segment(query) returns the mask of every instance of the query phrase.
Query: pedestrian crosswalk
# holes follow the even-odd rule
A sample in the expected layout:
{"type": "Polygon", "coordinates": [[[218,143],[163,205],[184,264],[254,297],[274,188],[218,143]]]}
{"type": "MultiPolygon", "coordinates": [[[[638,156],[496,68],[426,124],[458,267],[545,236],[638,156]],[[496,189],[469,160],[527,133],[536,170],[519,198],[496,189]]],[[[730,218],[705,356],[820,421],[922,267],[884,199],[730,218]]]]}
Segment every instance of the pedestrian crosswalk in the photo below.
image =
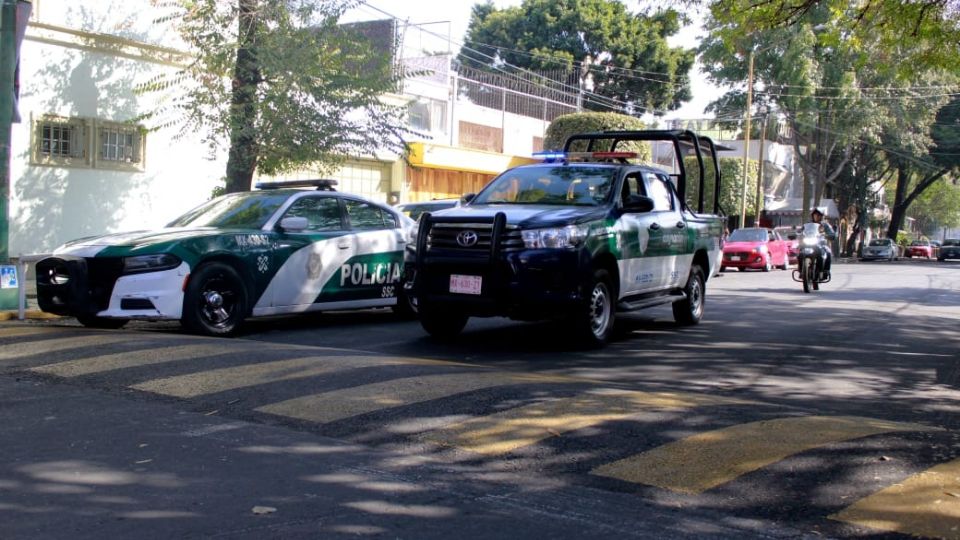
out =
{"type": "MultiPolygon", "coordinates": [[[[290,353],[279,359],[240,354],[249,351],[250,342],[200,339],[188,344],[165,345],[161,338],[129,332],[58,331],[48,327],[0,326],[0,367],[27,357],[43,359],[22,368],[35,373],[67,379],[92,375],[108,378],[120,370],[143,369],[122,379],[125,386],[140,391],[187,400],[203,400],[221,393],[301,382],[283,396],[260,397],[248,411],[315,424],[321,432],[326,424],[345,421],[349,429],[361,430],[369,414],[391,413],[401,417],[408,411],[422,410],[425,404],[473,399],[485,405],[427,423],[427,428],[407,433],[398,430],[394,435],[428,447],[454,450],[492,461],[553,441],[575,440],[606,425],[647,426],[641,420],[652,414],[670,413],[669,418],[737,410],[742,423],[662,433],[637,445],[628,437],[618,439],[623,447],[605,448],[597,455],[612,456],[585,469],[593,480],[667,490],[681,496],[697,497],[756,471],[813,450],[828,450],[839,442],[943,431],[934,426],[861,417],[816,415],[737,398],[688,392],[640,391],[568,376],[520,373],[442,361],[273,345],[290,353]],[[338,384],[316,392],[309,381],[332,379],[338,384]],[[383,377],[352,378],[359,370],[368,374],[383,368],[383,377]],[[510,391],[511,400],[497,403],[499,393],[510,391]],[[766,412],[761,421],[750,415],[761,408],[766,412]],[[72,349],[80,351],[77,355],[64,354],[72,349]]],[[[822,518],[873,530],[960,539],[960,460],[935,465],[822,518]]]]}

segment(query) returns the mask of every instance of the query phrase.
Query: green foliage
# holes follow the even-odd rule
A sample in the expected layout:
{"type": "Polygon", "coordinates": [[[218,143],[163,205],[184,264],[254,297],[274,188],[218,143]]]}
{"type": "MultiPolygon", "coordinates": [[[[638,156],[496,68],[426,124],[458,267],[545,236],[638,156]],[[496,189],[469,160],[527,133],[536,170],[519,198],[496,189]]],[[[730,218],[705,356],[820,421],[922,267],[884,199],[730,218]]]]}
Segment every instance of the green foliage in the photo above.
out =
{"type": "Polygon", "coordinates": [[[937,229],[945,227],[950,228],[960,227],[960,187],[944,180],[934,183],[919,196],[915,200],[911,205],[909,213],[916,220],[919,230],[931,233],[935,233],[937,229]]]}
{"type": "MultiPolygon", "coordinates": [[[[614,113],[592,113],[574,113],[561,116],[557,118],[551,123],[546,132],[544,142],[544,149],[562,150],[568,137],[573,134],[617,130],[642,130],[646,128],[645,124],[637,118],[626,115],[614,113]]],[[[633,151],[639,154],[638,160],[642,162],[651,162],[651,149],[648,143],[633,141],[618,144],[617,149],[621,151],[633,151]]],[[[595,143],[596,149],[608,150],[602,140],[595,143]]],[[[572,151],[586,151],[586,145],[573,146],[572,151]]]]}
{"type": "MultiPolygon", "coordinates": [[[[742,158],[722,157],[719,161],[721,176],[720,206],[725,215],[739,215],[743,193],[744,179],[742,158]]],[[[685,157],[684,162],[688,177],[687,184],[687,205],[694,209],[698,207],[699,194],[701,186],[699,168],[695,157],[685,157]]],[[[748,160],[746,179],[746,214],[756,216],[755,196],[759,171],[759,164],[753,160],[748,160]]],[[[715,176],[711,159],[705,159],[706,181],[704,185],[704,210],[708,212],[712,211],[715,188],[715,176]]]]}
{"type": "Polygon", "coordinates": [[[182,71],[145,81],[138,90],[145,92],[159,92],[167,106],[152,112],[149,121],[155,126],[177,124],[183,133],[201,132],[211,148],[231,147],[231,160],[239,155],[241,166],[251,176],[254,169],[263,174],[276,175],[308,166],[322,174],[333,171],[348,155],[371,155],[377,149],[405,150],[403,108],[385,103],[381,97],[397,88],[389,57],[376,50],[362,32],[351,32],[338,24],[339,18],[352,0],[179,0],[166,3],[173,10],[166,18],[177,21],[179,32],[196,58],[182,71]],[[238,33],[242,11],[247,14],[245,32],[238,33]]]}
{"type": "Polygon", "coordinates": [[[897,232],[895,243],[902,247],[907,247],[913,239],[911,233],[902,229],[897,232]]]}
{"type": "Polygon", "coordinates": [[[803,24],[818,14],[831,14],[830,27],[824,37],[829,41],[845,41],[864,52],[902,50],[905,54],[903,61],[890,64],[889,68],[906,78],[929,69],[946,69],[956,73],[960,68],[956,58],[957,45],[960,41],[960,14],[956,0],[922,0],[918,1],[884,0],[853,2],[849,0],[773,0],[761,2],[738,0],[714,0],[710,5],[714,16],[740,27],[756,32],[765,32],[803,24]]]}
{"type": "Polygon", "coordinates": [[[654,112],[677,108],[691,97],[688,74],[694,62],[694,51],[669,46],[666,39],[680,29],[680,17],[674,10],[664,10],[651,16],[629,13],[623,3],[615,0],[523,0],[520,6],[498,9],[491,3],[475,4],[465,42],[457,59],[464,65],[496,72],[503,69],[503,63],[528,69],[558,71],[580,77],[598,97],[585,95],[584,107],[591,110],[618,110],[624,112],[654,112]]]}

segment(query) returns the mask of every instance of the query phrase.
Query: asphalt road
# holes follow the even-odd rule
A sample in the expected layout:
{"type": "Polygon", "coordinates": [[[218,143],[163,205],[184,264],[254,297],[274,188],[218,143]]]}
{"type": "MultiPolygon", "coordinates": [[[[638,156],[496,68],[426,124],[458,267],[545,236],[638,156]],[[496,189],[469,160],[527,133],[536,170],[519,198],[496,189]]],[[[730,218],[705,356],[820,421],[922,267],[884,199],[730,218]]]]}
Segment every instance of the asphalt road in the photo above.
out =
{"type": "Polygon", "coordinates": [[[472,319],[460,339],[444,343],[428,339],[415,321],[400,320],[386,310],[316,315],[251,322],[238,340],[183,336],[176,325],[137,323],[119,331],[87,331],[71,321],[0,323],[0,441],[6,460],[0,468],[0,538],[204,537],[348,537],[434,538],[737,537],[895,537],[907,535],[960,538],[960,264],[906,261],[835,265],[835,281],[808,295],[784,272],[727,272],[709,282],[704,323],[692,328],[676,328],[668,306],[621,317],[614,342],[602,350],[578,350],[551,324],[472,319]]]}

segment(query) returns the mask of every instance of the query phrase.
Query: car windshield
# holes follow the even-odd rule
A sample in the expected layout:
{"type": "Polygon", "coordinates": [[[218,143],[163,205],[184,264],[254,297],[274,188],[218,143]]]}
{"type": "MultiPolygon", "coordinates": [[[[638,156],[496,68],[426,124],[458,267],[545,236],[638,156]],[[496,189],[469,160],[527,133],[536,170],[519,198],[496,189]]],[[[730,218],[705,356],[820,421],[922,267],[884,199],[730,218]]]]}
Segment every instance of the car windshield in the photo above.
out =
{"type": "Polygon", "coordinates": [[[580,167],[558,166],[547,168],[542,167],[520,168],[511,170],[495,179],[477,195],[471,204],[539,204],[581,206],[597,206],[607,201],[614,185],[617,169],[610,167],[580,167]]]}
{"type": "Polygon", "coordinates": [[[888,239],[875,239],[870,241],[869,246],[878,246],[885,247],[890,245],[892,240],[888,239]]]}
{"type": "Polygon", "coordinates": [[[737,229],[730,234],[727,240],[729,242],[766,242],[768,238],[767,230],[763,229],[737,229]]]}
{"type": "Polygon", "coordinates": [[[244,192],[225,195],[212,200],[190,211],[169,223],[167,227],[204,227],[227,228],[244,228],[257,229],[262,227],[266,222],[289,197],[290,193],[268,192],[244,192]]]}
{"type": "Polygon", "coordinates": [[[926,242],[922,241],[914,241],[909,245],[914,246],[926,246],[930,245],[926,242]]]}
{"type": "Polygon", "coordinates": [[[944,247],[949,246],[960,246],[960,239],[948,239],[943,242],[942,246],[944,247]]]}

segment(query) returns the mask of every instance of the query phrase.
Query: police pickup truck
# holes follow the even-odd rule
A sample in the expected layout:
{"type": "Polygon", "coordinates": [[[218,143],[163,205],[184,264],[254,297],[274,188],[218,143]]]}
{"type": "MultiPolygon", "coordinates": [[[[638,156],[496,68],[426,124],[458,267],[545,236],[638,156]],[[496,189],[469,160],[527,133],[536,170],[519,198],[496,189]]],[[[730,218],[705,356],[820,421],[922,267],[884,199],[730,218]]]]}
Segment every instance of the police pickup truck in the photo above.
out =
{"type": "Polygon", "coordinates": [[[478,194],[465,196],[463,206],[422,215],[405,271],[407,291],[415,297],[422,326],[431,336],[452,337],[464,328],[470,316],[505,316],[517,320],[556,319],[567,323],[574,336],[588,346],[602,346],[611,335],[616,313],[672,303],[675,320],[682,325],[697,324],[703,315],[707,280],[719,265],[723,225],[719,205],[720,175],[714,142],[693,132],[649,130],[579,134],[568,138],[563,152],[547,157],[544,162],[510,169],[493,180],[478,194]],[[677,174],[630,162],[638,154],[621,150],[629,141],[658,141],[660,146],[670,146],[677,157],[677,174]],[[686,200],[688,177],[684,156],[694,156],[700,173],[696,210],[686,200]],[[711,165],[713,214],[704,213],[706,161],[711,165]],[[572,152],[576,146],[587,151],[572,152]]]}

